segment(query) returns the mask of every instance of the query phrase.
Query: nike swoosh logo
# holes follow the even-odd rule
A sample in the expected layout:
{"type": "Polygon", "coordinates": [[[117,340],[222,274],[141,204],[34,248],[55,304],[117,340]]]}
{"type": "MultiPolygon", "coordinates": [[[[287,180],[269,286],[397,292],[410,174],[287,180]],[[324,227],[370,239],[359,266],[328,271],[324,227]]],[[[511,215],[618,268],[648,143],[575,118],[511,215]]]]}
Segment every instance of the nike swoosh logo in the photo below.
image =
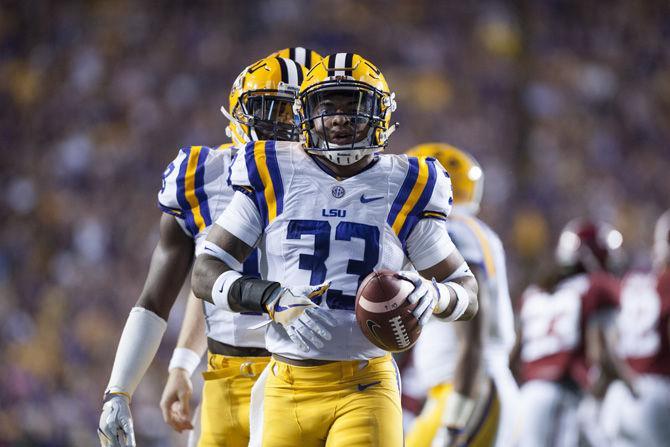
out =
{"type": "Polygon", "coordinates": [[[377,385],[381,383],[381,381],[377,381],[366,384],[359,384],[357,385],[358,391],[362,392],[363,391],[372,386],[377,385]]]}
{"type": "Polygon", "coordinates": [[[295,304],[289,305],[286,307],[280,306],[278,303],[275,307],[275,311],[278,312],[285,311],[292,308],[301,307],[307,307],[307,305],[305,304],[295,304]]]}
{"type": "Polygon", "coordinates": [[[361,195],[360,200],[360,202],[365,204],[366,203],[372,202],[383,198],[383,196],[376,197],[372,197],[366,198],[365,195],[361,195]]]}

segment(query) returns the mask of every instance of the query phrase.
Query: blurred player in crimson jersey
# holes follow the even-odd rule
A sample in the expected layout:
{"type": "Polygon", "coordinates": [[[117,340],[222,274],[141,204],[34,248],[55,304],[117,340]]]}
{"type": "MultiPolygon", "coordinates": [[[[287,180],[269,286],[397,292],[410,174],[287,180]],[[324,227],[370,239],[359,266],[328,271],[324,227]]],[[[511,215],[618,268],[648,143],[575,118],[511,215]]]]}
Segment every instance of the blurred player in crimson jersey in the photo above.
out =
{"type": "Polygon", "coordinates": [[[528,287],[522,297],[518,341],[514,355],[519,356],[523,386],[521,390],[523,427],[520,443],[522,447],[577,445],[579,437],[577,409],[585,390],[596,389],[612,375],[616,375],[619,368],[605,337],[605,327],[614,320],[615,311],[618,307],[619,281],[611,274],[620,259],[621,234],[607,224],[574,219],[563,229],[556,251],[557,272],[539,284],[528,287]]]}
{"type": "Polygon", "coordinates": [[[617,382],[608,390],[603,409],[605,426],[613,436],[609,440],[610,445],[623,446],[667,446],[670,442],[670,209],[661,216],[656,225],[654,247],[654,271],[650,273],[632,273],[625,276],[621,291],[621,310],[617,321],[618,339],[617,350],[636,375],[634,381],[637,398],[631,396],[626,387],[617,382]]]}

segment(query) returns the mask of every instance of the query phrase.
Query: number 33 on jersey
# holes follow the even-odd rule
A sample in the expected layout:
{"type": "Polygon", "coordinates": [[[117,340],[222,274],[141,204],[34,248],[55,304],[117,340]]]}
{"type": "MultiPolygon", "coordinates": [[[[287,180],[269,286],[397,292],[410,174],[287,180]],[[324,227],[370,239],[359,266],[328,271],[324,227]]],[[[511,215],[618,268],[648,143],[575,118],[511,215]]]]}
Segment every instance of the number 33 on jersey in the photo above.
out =
{"type": "Polygon", "coordinates": [[[326,295],[327,306],[332,309],[353,309],[356,290],[361,280],[376,268],[403,269],[409,261],[405,248],[412,230],[421,218],[446,219],[451,207],[451,182],[446,172],[435,159],[388,155],[380,156],[364,171],[352,177],[339,180],[325,172],[302,148],[298,142],[253,142],[239,153],[233,165],[230,182],[239,190],[243,188],[256,204],[260,212],[264,231],[260,243],[265,245],[262,277],[278,280],[285,284],[319,284],[328,279],[332,284],[326,295]]]}

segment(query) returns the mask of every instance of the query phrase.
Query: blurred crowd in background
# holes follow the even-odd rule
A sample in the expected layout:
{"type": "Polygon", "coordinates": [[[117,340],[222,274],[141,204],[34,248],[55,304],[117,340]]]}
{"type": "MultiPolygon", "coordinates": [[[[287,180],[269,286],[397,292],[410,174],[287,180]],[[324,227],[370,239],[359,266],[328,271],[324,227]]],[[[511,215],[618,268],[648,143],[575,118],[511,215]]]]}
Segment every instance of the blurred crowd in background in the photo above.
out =
{"type": "MultiPolygon", "coordinates": [[[[161,216],[155,202],[162,172],[182,145],[226,143],[224,118],[217,110],[226,103],[231,83],[244,66],[280,48],[305,45],[325,55],[337,51],[358,52],[379,66],[397,96],[399,129],[393,136],[388,150],[397,154],[420,142],[443,141],[472,152],[481,162],[486,178],[481,217],[499,232],[506,246],[513,297],[534,275],[540,265],[551,257],[557,231],[570,218],[587,215],[609,221],[621,230],[631,265],[645,269],[654,220],[670,205],[670,17],[666,2],[521,0],[511,2],[369,1],[332,1],[290,0],[194,2],[66,1],[11,0],[0,3],[0,185],[2,192],[0,239],[0,446],[93,446],[101,401],[122,326],[141,289],[161,216]]],[[[181,317],[182,302],[173,310],[169,330],[158,355],[132,403],[139,443],[146,446],[168,445],[172,434],[161,418],[158,403],[181,317]]]]}

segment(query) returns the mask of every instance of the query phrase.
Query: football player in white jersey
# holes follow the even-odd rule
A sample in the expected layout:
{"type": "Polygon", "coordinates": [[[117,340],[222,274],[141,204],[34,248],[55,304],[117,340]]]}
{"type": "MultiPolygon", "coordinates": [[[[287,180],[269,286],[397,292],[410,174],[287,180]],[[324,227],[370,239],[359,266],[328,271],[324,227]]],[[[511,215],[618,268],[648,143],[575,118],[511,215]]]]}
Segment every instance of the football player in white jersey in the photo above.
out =
{"type": "MultiPolygon", "coordinates": [[[[106,389],[98,433],[102,446],[135,446],[133,423],[129,406],[132,395],[158,349],[170,310],[190,268],[193,259],[213,220],[229,203],[233,194],[225,180],[233,159],[232,151],[221,148],[213,149],[202,146],[192,146],[181,150],[163,174],[163,184],[158,196],[160,209],[164,212],[160,226],[160,240],[153,254],[143,292],[130,313],[120,340],[109,383],[106,389]]],[[[230,378],[223,398],[228,416],[211,415],[212,408],[205,403],[203,413],[203,428],[199,445],[222,445],[222,426],[226,428],[225,445],[243,446],[248,444],[248,405],[251,387],[268,360],[262,331],[249,331],[247,327],[265,319],[262,315],[227,314],[211,306],[206,308],[210,372],[216,378],[230,378]],[[207,423],[215,418],[217,423],[207,423]]],[[[246,133],[248,139],[297,139],[298,130],[293,117],[292,108],[298,88],[304,76],[304,67],[291,60],[270,56],[246,68],[238,78],[231,94],[233,114],[236,120],[231,126],[246,133]]],[[[183,367],[197,363],[199,359],[177,356],[175,362],[183,367]]],[[[186,401],[182,395],[182,410],[188,410],[186,401]]],[[[188,419],[186,413],[180,422],[186,426],[188,419]]],[[[214,393],[219,397],[222,391],[215,386],[214,393]]]]}
{"type": "Polygon", "coordinates": [[[654,447],[667,446],[670,441],[670,209],[659,218],[655,228],[653,256],[654,271],[650,273],[633,272],[625,276],[621,291],[621,310],[617,321],[618,341],[618,352],[634,372],[634,389],[637,395],[633,397],[626,386],[616,382],[610,387],[603,405],[604,421],[610,435],[610,446],[645,446],[654,447]]]}
{"type": "Polygon", "coordinates": [[[296,103],[305,140],[301,143],[261,142],[248,144],[233,164],[230,181],[237,191],[229,207],[216,221],[194,266],[192,284],[196,296],[234,312],[263,312],[270,316],[265,345],[274,355],[266,371],[260,438],[264,446],[401,446],[403,442],[399,387],[396,370],[390,354],[372,344],[361,332],[354,315],[355,294],[362,279],[377,268],[397,270],[416,285],[408,299],[417,304],[413,313],[422,325],[433,315],[448,321],[471,319],[477,311],[477,284],[468,267],[449,238],[445,220],[451,209],[451,187],[448,175],[435,159],[379,154],[393,129],[389,122],[396,103],[380,70],[358,54],[338,53],[326,57],[308,72],[296,103]],[[262,280],[243,275],[236,269],[256,246],[259,250],[262,280]]]}
{"type": "MultiPolygon", "coordinates": [[[[194,421],[192,421],[189,402],[193,389],[191,377],[207,347],[208,343],[213,345],[215,339],[222,341],[220,336],[216,337],[217,332],[230,330],[225,319],[220,318],[223,313],[206,305],[203,313],[203,303],[191,295],[188,299],[181,330],[170,364],[168,379],[162,395],[160,404],[164,419],[176,430],[180,432],[185,429],[193,430],[189,433],[189,446],[195,446],[199,440],[200,418],[200,407],[196,408],[194,421]],[[209,340],[205,333],[215,334],[209,340]]],[[[261,109],[260,104],[254,105],[252,97],[258,97],[269,86],[279,87],[277,82],[287,81],[291,85],[290,75],[292,70],[287,66],[270,66],[270,70],[240,77],[231,92],[228,110],[221,110],[230,119],[230,125],[226,128],[226,132],[233,142],[230,146],[234,145],[239,147],[264,135],[271,135],[273,131],[264,134],[261,127],[248,125],[254,112],[253,108],[261,109]],[[277,75],[281,74],[288,79],[280,80],[277,75]]],[[[290,59],[309,69],[322,58],[316,51],[301,47],[295,47],[277,51],[269,56],[290,59]]],[[[226,399],[216,398],[216,384],[224,382],[227,378],[207,372],[207,389],[210,396],[206,401],[212,408],[206,414],[216,414],[218,408],[227,406],[226,399]]],[[[258,263],[255,254],[245,262],[244,273],[258,275],[258,263]]],[[[220,423],[213,423],[208,416],[206,422],[211,429],[215,428],[224,436],[228,429],[220,423]]],[[[286,129],[278,132],[274,139],[281,140],[293,138],[286,129]]],[[[223,188],[229,194],[233,194],[227,183],[223,188]]],[[[237,151],[231,146],[231,156],[237,151]]],[[[272,95],[271,89],[263,95],[272,95]]],[[[242,407],[241,414],[247,410],[242,407]]],[[[284,111],[292,114],[291,110],[284,111]]]]}
{"type": "Polygon", "coordinates": [[[496,233],[474,215],[478,214],[483,189],[483,173],[479,164],[470,154],[449,145],[440,143],[421,144],[409,151],[407,155],[433,157],[443,165],[452,179],[454,206],[449,222],[449,234],[475,275],[479,286],[479,314],[470,322],[455,324],[445,324],[435,319],[428,322],[412,352],[412,364],[403,377],[404,392],[411,390],[419,400],[428,397],[421,414],[414,422],[406,438],[407,447],[439,445],[510,446],[510,432],[514,425],[515,404],[518,399],[518,388],[508,366],[509,352],[514,343],[514,319],[507,281],[505,256],[502,244],[496,233]]]}

